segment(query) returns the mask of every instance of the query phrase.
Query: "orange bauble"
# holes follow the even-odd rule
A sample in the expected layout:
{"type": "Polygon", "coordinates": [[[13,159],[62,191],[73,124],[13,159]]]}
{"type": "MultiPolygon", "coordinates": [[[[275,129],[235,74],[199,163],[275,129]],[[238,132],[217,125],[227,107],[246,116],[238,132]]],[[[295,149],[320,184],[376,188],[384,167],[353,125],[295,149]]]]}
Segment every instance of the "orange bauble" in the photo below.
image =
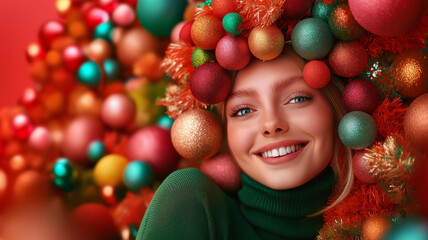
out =
{"type": "Polygon", "coordinates": [[[269,26],[267,27],[257,27],[252,30],[249,36],[248,41],[249,48],[252,54],[256,57],[262,60],[270,60],[275,58],[280,55],[284,46],[284,37],[281,31],[278,27],[274,26],[269,26]]]}
{"type": "Polygon", "coordinates": [[[427,151],[426,149],[428,140],[428,93],[427,93],[420,96],[413,101],[410,105],[406,112],[404,119],[404,130],[405,134],[409,139],[412,144],[422,150],[427,151]]]}
{"type": "Polygon", "coordinates": [[[390,227],[392,223],[390,219],[388,217],[378,215],[380,216],[375,216],[371,217],[364,223],[362,231],[362,238],[365,240],[379,240],[384,238],[387,231],[390,227]]]}
{"type": "Polygon", "coordinates": [[[211,50],[215,49],[217,42],[224,36],[225,32],[223,28],[221,20],[213,15],[206,15],[198,19],[192,24],[191,31],[191,37],[196,46],[202,49],[207,50],[211,50]]]}

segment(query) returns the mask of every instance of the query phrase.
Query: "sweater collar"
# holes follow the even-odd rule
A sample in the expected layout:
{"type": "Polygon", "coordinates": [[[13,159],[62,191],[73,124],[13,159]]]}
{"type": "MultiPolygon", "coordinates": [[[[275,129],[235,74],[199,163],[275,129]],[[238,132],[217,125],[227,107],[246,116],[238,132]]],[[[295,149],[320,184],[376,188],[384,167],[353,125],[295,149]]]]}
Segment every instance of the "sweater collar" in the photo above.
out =
{"type": "Polygon", "coordinates": [[[258,232],[263,232],[263,234],[272,234],[280,237],[301,238],[314,238],[323,224],[322,215],[318,215],[313,217],[307,217],[308,215],[313,214],[325,207],[335,182],[335,176],[333,170],[328,166],[319,176],[307,183],[296,188],[284,190],[275,190],[267,187],[259,183],[244,173],[242,175],[242,187],[238,194],[239,199],[241,203],[240,209],[244,217],[255,227],[258,232]]]}

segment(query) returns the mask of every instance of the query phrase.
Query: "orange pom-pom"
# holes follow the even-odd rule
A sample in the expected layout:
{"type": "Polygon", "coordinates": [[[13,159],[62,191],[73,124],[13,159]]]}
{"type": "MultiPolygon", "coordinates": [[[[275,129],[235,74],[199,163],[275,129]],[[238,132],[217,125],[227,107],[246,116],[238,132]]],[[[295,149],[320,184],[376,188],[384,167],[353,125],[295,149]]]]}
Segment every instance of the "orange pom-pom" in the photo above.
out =
{"type": "Polygon", "coordinates": [[[210,50],[215,49],[217,42],[222,38],[225,33],[220,19],[212,15],[206,15],[196,20],[193,24],[191,30],[191,37],[193,41],[196,45],[202,49],[206,50],[210,50]]]}
{"type": "Polygon", "coordinates": [[[281,53],[284,46],[284,37],[281,31],[278,27],[274,26],[270,26],[268,27],[257,27],[252,30],[249,36],[248,42],[249,48],[252,54],[256,57],[262,60],[270,60],[276,58],[281,53]]]}

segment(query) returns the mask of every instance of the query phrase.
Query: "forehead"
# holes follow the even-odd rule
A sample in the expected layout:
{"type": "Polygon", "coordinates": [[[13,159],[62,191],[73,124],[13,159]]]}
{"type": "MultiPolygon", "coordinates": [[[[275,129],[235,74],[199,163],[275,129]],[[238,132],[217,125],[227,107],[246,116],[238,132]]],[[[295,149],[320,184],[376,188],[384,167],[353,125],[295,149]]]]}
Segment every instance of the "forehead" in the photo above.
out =
{"type": "Polygon", "coordinates": [[[287,78],[292,77],[302,76],[303,64],[299,64],[298,60],[294,56],[290,56],[282,55],[282,56],[270,61],[253,60],[245,69],[239,71],[236,76],[233,89],[237,89],[244,88],[248,86],[258,85],[266,83],[272,80],[278,80],[287,78]]]}

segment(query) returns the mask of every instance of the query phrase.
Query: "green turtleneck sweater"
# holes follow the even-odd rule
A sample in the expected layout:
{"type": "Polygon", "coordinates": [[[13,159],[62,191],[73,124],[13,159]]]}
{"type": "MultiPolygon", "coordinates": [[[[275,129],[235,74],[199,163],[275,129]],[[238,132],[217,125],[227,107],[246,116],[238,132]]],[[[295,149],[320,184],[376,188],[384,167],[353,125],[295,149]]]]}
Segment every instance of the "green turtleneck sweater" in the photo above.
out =
{"type": "Polygon", "coordinates": [[[281,239],[315,239],[323,223],[322,215],[311,217],[306,216],[316,212],[325,206],[335,181],[335,177],[332,169],[328,167],[323,173],[309,182],[297,188],[286,190],[273,190],[257,182],[244,173],[242,175],[242,187],[236,196],[227,195],[205,175],[199,169],[185,169],[174,172],[164,181],[157,191],[143,219],[138,233],[137,240],[194,239],[266,239],[270,240],[281,239]]]}

